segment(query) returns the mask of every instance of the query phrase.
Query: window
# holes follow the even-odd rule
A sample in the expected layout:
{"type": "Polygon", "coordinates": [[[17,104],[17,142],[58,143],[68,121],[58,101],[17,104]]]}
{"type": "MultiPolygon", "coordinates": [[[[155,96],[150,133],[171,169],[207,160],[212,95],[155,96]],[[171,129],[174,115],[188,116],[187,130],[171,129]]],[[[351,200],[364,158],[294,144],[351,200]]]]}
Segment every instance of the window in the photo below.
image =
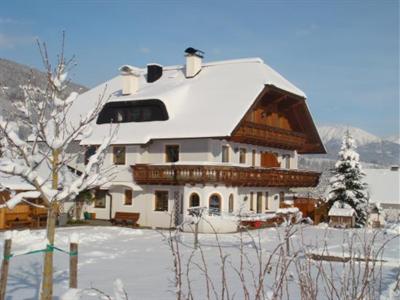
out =
{"type": "Polygon", "coordinates": [[[232,213],[234,209],[234,198],[233,194],[230,194],[229,199],[228,207],[229,213],[232,213]]]}
{"type": "Polygon", "coordinates": [[[166,145],[165,148],[165,161],[168,162],[175,162],[179,161],[179,145],[166,145]]]}
{"type": "Polygon", "coordinates": [[[192,193],[190,196],[189,202],[189,206],[192,207],[199,207],[200,205],[200,198],[198,194],[196,193],[192,193]]]}
{"type": "Polygon", "coordinates": [[[113,160],[114,164],[119,165],[125,165],[126,157],[126,153],[125,146],[114,146],[113,149],[113,160]]]}
{"type": "Polygon", "coordinates": [[[262,192],[257,192],[257,213],[261,213],[262,211],[262,192]]]}
{"type": "Polygon", "coordinates": [[[229,146],[225,145],[223,146],[222,147],[222,162],[225,163],[229,162],[229,146]]]}
{"type": "Polygon", "coordinates": [[[100,113],[96,124],[118,123],[137,122],[162,121],[169,119],[168,114],[166,108],[164,104],[161,100],[155,99],[150,99],[146,100],[127,101],[115,102],[110,102],[104,105],[104,107],[100,113]]]}
{"type": "Polygon", "coordinates": [[[269,197],[269,192],[265,192],[265,210],[268,210],[269,209],[268,205],[269,197]]]}
{"type": "Polygon", "coordinates": [[[252,166],[255,167],[256,163],[256,150],[252,150],[252,166]]]}
{"type": "Polygon", "coordinates": [[[132,205],[132,198],[133,198],[132,194],[132,190],[128,189],[126,190],[125,191],[125,199],[124,204],[127,205],[132,205]]]}
{"type": "Polygon", "coordinates": [[[155,194],[155,211],[168,211],[168,191],[156,191],[155,194]]]}
{"type": "Polygon", "coordinates": [[[88,146],[85,150],[84,157],[84,164],[87,165],[90,157],[95,154],[98,147],[99,146],[90,145],[92,146],[88,146]]]}
{"type": "Polygon", "coordinates": [[[244,164],[246,163],[246,149],[242,148],[240,148],[239,151],[239,163],[244,164]]]}
{"type": "Polygon", "coordinates": [[[95,208],[105,208],[106,206],[106,191],[101,190],[97,190],[95,194],[95,198],[94,205],[95,208]]]}
{"type": "Polygon", "coordinates": [[[283,207],[285,199],[285,194],[283,191],[279,193],[279,206],[282,207],[283,207]]]}
{"type": "Polygon", "coordinates": [[[221,211],[221,199],[219,195],[217,194],[212,194],[209,199],[209,214],[212,215],[220,215],[221,211]]]}
{"type": "Polygon", "coordinates": [[[252,192],[250,192],[250,210],[253,211],[254,211],[254,193],[252,192]]]}
{"type": "Polygon", "coordinates": [[[283,164],[284,168],[289,169],[290,169],[290,157],[291,159],[290,155],[283,155],[282,160],[283,160],[283,164]]]}

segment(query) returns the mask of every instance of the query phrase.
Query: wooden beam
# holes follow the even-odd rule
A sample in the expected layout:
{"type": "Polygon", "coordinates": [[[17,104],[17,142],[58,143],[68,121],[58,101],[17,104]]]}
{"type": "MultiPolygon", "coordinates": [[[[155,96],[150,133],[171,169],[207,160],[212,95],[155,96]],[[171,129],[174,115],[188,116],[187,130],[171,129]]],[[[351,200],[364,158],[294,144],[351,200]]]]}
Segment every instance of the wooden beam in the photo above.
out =
{"type": "Polygon", "coordinates": [[[277,104],[288,98],[288,96],[287,95],[283,95],[281,96],[276,98],[268,102],[268,104],[277,104]]]}

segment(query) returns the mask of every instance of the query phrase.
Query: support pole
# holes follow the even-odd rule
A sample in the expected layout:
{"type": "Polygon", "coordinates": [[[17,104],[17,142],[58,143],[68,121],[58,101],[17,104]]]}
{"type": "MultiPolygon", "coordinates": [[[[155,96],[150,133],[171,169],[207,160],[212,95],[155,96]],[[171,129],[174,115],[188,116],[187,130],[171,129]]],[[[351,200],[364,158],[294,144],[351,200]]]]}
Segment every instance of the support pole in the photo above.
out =
{"type": "Polygon", "coordinates": [[[0,300],[4,300],[5,298],[7,284],[9,265],[9,261],[11,253],[11,244],[12,240],[7,238],[4,242],[4,255],[2,263],[1,271],[0,284],[0,300]]]}
{"type": "Polygon", "coordinates": [[[77,281],[78,261],[78,244],[76,243],[70,243],[70,272],[69,277],[70,275],[69,282],[69,287],[72,288],[77,288],[77,281]]]}

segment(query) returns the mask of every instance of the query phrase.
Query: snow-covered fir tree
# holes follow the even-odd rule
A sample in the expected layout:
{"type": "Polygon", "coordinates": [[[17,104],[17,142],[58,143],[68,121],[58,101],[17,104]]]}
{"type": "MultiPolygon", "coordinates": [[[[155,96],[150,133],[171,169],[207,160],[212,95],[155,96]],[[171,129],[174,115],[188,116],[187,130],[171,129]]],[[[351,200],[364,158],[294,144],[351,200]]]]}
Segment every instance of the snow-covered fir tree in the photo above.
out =
{"type": "Polygon", "coordinates": [[[356,227],[362,227],[367,223],[368,207],[368,200],[367,185],[362,180],[365,175],[362,170],[359,160],[359,155],[356,151],[356,145],[348,130],[343,139],[341,149],[339,152],[339,159],[336,163],[333,171],[333,175],[330,180],[328,199],[328,203],[330,207],[334,206],[339,207],[350,207],[354,209],[356,213],[356,227]]]}

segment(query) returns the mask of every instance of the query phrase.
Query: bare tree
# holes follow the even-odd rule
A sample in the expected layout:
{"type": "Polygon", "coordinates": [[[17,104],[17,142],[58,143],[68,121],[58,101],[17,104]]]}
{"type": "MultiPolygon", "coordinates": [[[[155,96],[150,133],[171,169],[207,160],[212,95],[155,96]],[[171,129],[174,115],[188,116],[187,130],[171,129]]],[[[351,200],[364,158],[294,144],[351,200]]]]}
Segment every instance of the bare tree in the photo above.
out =
{"type": "Polygon", "coordinates": [[[74,65],[74,58],[66,59],[64,55],[64,35],[63,33],[61,52],[58,57],[56,66],[52,68],[48,54],[46,44],[37,42],[47,76],[47,85],[45,90],[29,85],[23,87],[25,99],[18,107],[21,114],[14,119],[5,119],[0,116],[0,135],[3,155],[0,159],[0,171],[6,174],[20,177],[33,186],[35,191],[20,193],[12,197],[4,206],[12,208],[28,196],[39,196],[43,201],[43,207],[48,209],[47,230],[48,247],[44,257],[41,299],[52,300],[53,272],[53,250],[56,220],[60,207],[65,201],[72,200],[82,191],[100,185],[106,181],[107,170],[101,169],[105,154],[114,134],[110,134],[96,150],[79,176],[73,174],[68,167],[74,156],[67,150],[77,139],[87,137],[90,133],[90,125],[96,118],[105,100],[104,93],[100,96],[92,110],[75,122],[71,122],[71,108],[78,96],[76,92],[66,96],[67,78],[68,72],[74,65]],[[30,128],[30,136],[28,141],[23,140],[18,133],[22,126],[30,128]]]}

